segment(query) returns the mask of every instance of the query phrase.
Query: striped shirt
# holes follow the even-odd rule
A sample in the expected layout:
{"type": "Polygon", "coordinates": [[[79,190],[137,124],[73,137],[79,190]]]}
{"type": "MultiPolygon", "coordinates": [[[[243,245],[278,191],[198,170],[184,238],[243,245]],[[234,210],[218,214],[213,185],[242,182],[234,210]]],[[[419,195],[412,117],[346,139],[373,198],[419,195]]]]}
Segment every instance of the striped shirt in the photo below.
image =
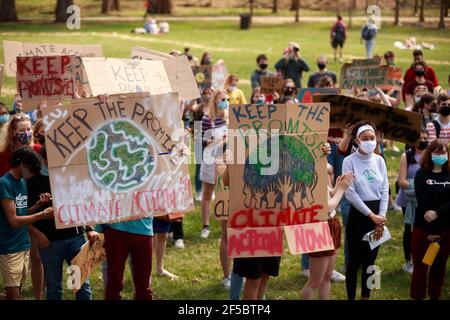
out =
{"type": "Polygon", "coordinates": [[[226,122],[220,117],[217,117],[213,123],[208,115],[203,115],[202,120],[202,128],[203,146],[207,146],[206,141],[210,140],[212,136],[212,132],[211,131],[207,132],[208,130],[222,128],[220,127],[226,126],[226,122]]]}
{"type": "Polygon", "coordinates": [[[436,120],[440,125],[440,133],[439,137],[437,137],[436,129],[434,124],[435,123],[431,122],[428,123],[426,128],[428,132],[430,141],[434,140],[438,138],[444,141],[446,144],[450,143],[450,123],[443,125],[440,121],[438,117],[436,120]]]}

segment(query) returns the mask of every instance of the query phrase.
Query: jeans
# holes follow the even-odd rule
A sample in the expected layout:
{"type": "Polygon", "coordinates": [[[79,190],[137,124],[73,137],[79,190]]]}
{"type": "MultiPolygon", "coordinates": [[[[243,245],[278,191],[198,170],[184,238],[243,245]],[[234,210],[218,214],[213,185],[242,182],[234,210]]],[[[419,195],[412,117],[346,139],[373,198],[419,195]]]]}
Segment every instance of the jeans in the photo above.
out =
{"type": "Polygon", "coordinates": [[[372,58],[373,54],[373,50],[375,45],[375,41],[373,39],[371,40],[365,40],[366,55],[368,59],[372,58]]]}
{"type": "Polygon", "coordinates": [[[230,300],[240,300],[240,294],[243,284],[243,277],[241,277],[233,272],[231,273],[230,288],[230,300]]]}
{"type": "Polygon", "coordinates": [[[200,173],[201,163],[197,164],[195,164],[195,188],[196,194],[201,192],[202,190],[202,181],[200,179],[200,173]]]}
{"type": "Polygon", "coordinates": [[[301,257],[301,264],[302,270],[309,270],[310,266],[310,259],[308,254],[302,254],[301,257]]]}
{"type": "MultiPolygon", "coordinates": [[[[78,236],[64,240],[56,240],[51,242],[49,247],[44,249],[40,249],[40,254],[43,266],[47,290],[46,295],[47,300],[63,300],[63,289],[62,285],[64,260],[70,265],[71,260],[79,253],[82,246],[86,241],[84,235],[80,235],[78,236]]],[[[86,280],[76,294],[76,300],[92,300],[92,295],[90,287],[89,280],[86,280]]]]}
{"type": "Polygon", "coordinates": [[[340,203],[340,212],[342,216],[343,220],[344,230],[344,257],[345,269],[347,268],[348,262],[349,253],[348,252],[348,241],[347,236],[345,231],[347,227],[347,223],[350,210],[351,206],[350,202],[343,196],[340,203]]]}
{"type": "Polygon", "coordinates": [[[334,173],[334,181],[336,181],[337,177],[341,175],[342,173],[342,165],[344,158],[344,156],[338,154],[338,145],[333,143],[332,145],[331,143],[331,153],[327,156],[327,160],[329,164],[333,167],[334,173]]]}

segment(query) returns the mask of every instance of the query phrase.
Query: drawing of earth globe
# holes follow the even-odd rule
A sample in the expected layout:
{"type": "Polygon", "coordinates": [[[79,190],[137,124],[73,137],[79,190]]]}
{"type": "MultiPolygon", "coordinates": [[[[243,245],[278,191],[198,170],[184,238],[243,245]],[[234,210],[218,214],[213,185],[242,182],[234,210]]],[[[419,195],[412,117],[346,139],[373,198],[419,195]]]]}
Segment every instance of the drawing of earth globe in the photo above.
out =
{"type": "Polygon", "coordinates": [[[106,124],[98,129],[92,136],[87,145],[87,158],[89,173],[91,178],[100,188],[115,192],[121,192],[133,190],[144,184],[155,170],[155,160],[152,154],[151,145],[148,136],[144,134],[132,122],[121,120],[106,124]]]}

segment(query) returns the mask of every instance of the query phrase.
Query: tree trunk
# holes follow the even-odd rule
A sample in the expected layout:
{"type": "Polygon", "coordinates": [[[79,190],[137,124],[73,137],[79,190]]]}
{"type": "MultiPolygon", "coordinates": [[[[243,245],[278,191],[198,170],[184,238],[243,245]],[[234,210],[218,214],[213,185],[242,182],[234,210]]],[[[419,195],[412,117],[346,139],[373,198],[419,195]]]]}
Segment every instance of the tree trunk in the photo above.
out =
{"type": "Polygon", "coordinates": [[[171,0],[157,0],[153,2],[154,9],[153,7],[152,13],[157,14],[171,14],[171,0]]]}
{"type": "Polygon", "coordinates": [[[120,0],[102,0],[102,13],[105,14],[109,13],[111,11],[120,11],[120,0]]]}
{"type": "Polygon", "coordinates": [[[272,13],[277,13],[278,11],[278,0],[273,0],[272,13]]]}
{"type": "Polygon", "coordinates": [[[15,3],[15,0],[0,0],[0,21],[3,22],[8,22],[17,21],[17,15],[15,3]]]}
{"type": "Polygon", "coordinates": [[[250,14],[251,18],[253,16],[254,6],[254,0],[249,0],[250,2],[249,1],[250,9],[250,14]]]}
{"type": "MultiPolygon", "coordinates": [[[[348,12],[349,18],[349,23],[348,27],[351,28],[352,26],[352,15],[353,11],[356,6],[356,0],[349,0],[348,12]]],[[[366,11],[367,9],[367,5],[365,9],[366,11]]]]}
{"type": "Polygon", "coordinates": [[[443,29],[445,29],[445,23],[444,19],[446,11],[447,4],[447,0],[441,0],[440,20],[438,26],[438,28],[443,29]]]}
{"type": "Polygon", "coordinates": [[[396,0],[395,3],[395,20],[394,24],[398,26],[399,25],[400,25],[399,17],[400,13],[400,0],[396,0]]]}
{"type": "Polygon", "coordinates": [[[414,10],[413,15],[416,16],[418,11],[418,0],[415,0],[414,5],[414,10]]]}
{"type": "Polygon", "coordinates": [[[300,0],[294,0],[295,4],[295,22],[298,23],[299,21],[299,14],[300,4],[300,0]]]}
{"type": "Polygon", "coordinates": [[[57,0],[57,2],[55,12],[55,22],[61,23],[65,23],[66,22],[69,15],[67,12],[67,9],[69,6],[74,4],[73,0],[57,0]]]}
{"type": "Polygon", "coordinates": [[[425,22],[424,14],[424,10],[425,0],[421,0],[420,7],[420,16],[419,21],[421,22],[425,22]]]}

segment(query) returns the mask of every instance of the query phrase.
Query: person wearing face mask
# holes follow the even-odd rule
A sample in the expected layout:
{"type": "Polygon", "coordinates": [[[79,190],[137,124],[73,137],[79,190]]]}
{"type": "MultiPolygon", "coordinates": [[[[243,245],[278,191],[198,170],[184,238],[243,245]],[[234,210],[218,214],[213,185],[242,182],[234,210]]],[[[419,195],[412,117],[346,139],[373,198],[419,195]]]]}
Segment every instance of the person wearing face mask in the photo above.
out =
{"type": "Polygon", "coordinates": [[[426,79],[425,75],[427,71],[427,66],[425,62],[423,61],[418,61],[414,63],[413,68],[416,76],[414,80],[403,86],[406,96],[406,105],[412,104],[411,103],[411,102],[413,95],[414,90],[417,86],[422,85],[427,87],[428,91],[428,92],[433,93],[434,88],[434,84],[430,81],[426,79]]]}
{"type": "Polygon", "coordinates": [[[402,208],[404,219],[403,246],[403,251],[406,263],[403,266],[403,270],[408,273],[412,274],[413,270],[413,264],[411,260],[411,251],[412,225],[414,221],[415,210],[417,202],[414,186],[414,178],[420,167],[420,162],[424,153],[428,146],[428,133],[426,130],[422,129],[420,136],[420,141],[418,147],[412,146],[411,149],[402,154],[398,173],[398,182],[399,190],[396,201],[396,204],[402,208]]]}
{"type": "Polygon", "coordinates": [[[7,124],[10,119],[9,111],[8,110],[5,105],[1,101],[0,103],[0,130],[7,124]]]}
{"type": "Polygon", "coordinates": [[[29,118],[26,114],[22,113],[17,114],[13,115],[7,125],[6,138],[0,141],[0,176],[6,173],[10,168],[10,164],[9,159],[13,151],[22,146],[28,146],[32,147],[34,151],[38,153],[42,145],[33,143],[33,134],[31,122],[29,118]]]}
{"type": "MultiPolygon", "coordinates": [[[[46,220],[40,220],[29,226],[31,241],[30,259],[33,279],[33,269],[45,273],[46,300],[62,300],[63,296],[63,266],[65,259],[69,265],[70,261],[80,252],[82,246],[85,242],[85,232],[88,238],[93,244],[98,238],[98,233],[94,231],[92,227],[77,227],[61,229],[56,229],[54,221],[46,220]],[[33,249],[35,248],[37,257],[33,258],[33,249]],[[41,262],[44,268],[38,268],[41,262]]],[[[29,203],[34,203],[38,201],[41,194],[51,194],[50,183],[48,171],[47,154],[44,145],[41,149],[40,156],[42,161],[41,170],[26,180],[29,203]]],[[[92,296],[89,280],[86,280],[76,294],[76,300],[91,300],[92,296]]],[[[51,201],[41,207],[40,210],[53,207],[51,201]]],[[[42,289],[42,279],[40,285],[42,289]]],[[[36,280],[36,285],[40,283],[36,280]]]]}
{"type": "Polygon", "coordinates": [[[435,97],[431,94],[430,93],[426,93],[422,95],[418,101],[414,106],[412,110],[413,112],[417,112],[423,115],[423,120],[422,125],[425,129],[427,125],[438,117],[436,113],[436,101],[435,97]]]}
{"type": "Polygon", "coordinates": [[[275,75],[267,70],[268,66],[268,59],[266,55],[265,54],[261,54],[257,56],[256,61],[258,68],[252,73],[251,78],[251,83],[252,89],[254,89],[261,86],[261,77],[264,76],[270,76],[275,75]]]}
{"type": "Polygon", "coordinates": [[[238,76],[236,75],[232,74],[227,77],[224,87],[225,91],[226,90],[230,100],[230,104],[247,104],[247,101],[244,94],[242,90],[237,87],[239,80],[238,76]]]}
{"type": "Polygon", "coordinates": [[[265,94],[262,93],[260,87],[257,87],[254,89],[253,90],[251,98],[251,103],[253,104],[262,105],[266,103],[266,98],[265,94]]]}
{"type": "Polygon", "coordinates": [[[440,139],[449,145],[450,141],[450,100],[448,96],[444,93],[439,95],[437,99],[437,110],[439,114],[438,118],[428,123],[426,128],[429,134],[430,140],[431,141],[435,139],[440,139]]]}
{"type": "Polygon", "coordinates": [[[285,82],[282,93],[282,95],[279,102],[283,104],[288,103],[292,103],[296,104],[300,102],[297,98],[297,93],[298,95],[297,89],[295,86],[295,82],[291,79],[287,79],[285,82]]]}
{"type": "Polygon", "coordinates": [[[310,68],[306,62],[301,57],[299,51],[300,47],[298,43],[292,42],[289,46],[287,50],[286,55],[278,61],[275,65],[275,69],[282,74],[284,79],[291,79],[295,82],[295,87],[301,88],[301,81],[303,72],[309,72],[310,68]]]}
{"type": "Polygon", "coordinates": [[[39,145],[44,146],[45,142],[45,133],[43,121],[44,120],[40,119],[34,124],[33,129],[33,135],[34,143],[39,145]]]}
{"type": "Polygon", "coordinates": [[[327,61],[326,57],[320,55],[317,59],[317,63],[318,71],[309,77],[308,84],[307,86],[310,88],[315,87],[317,86],[322,78],[327,76],[331,78],[333,81],[333,83],[336,83],[336,74],[333,72],[327,70],[327,61]]]}
{"type": "Polygon", "coordinates": [[[357,278],[360,267],[362,266],[361,295],[361,300],[368,300],[371,292],[367,282],[369,275],[368,268],[374,265],[377,257],[379,246],[372,251],[368,242],[362,240],[365,234],[375,229],[375,238],[378,239],[382,237],[384,227],[386,223],[386,214],[388,207],[389,193],[388,195],[389,185],[385,161],[382,157],[374,153],[377,143],[375,126],[363,121],[355,125],[352,134],[353,139],[358,145],[357,151],[345,158],[343,162],[342,174],[352,173],[355,179],[345,193],[346,199],[350,202],[351,206],[346,228],[346,233],[348,244],[348,263],[346,273],[346,287],[348,299],[354,300],[356,296],[357,278]]]}
{"type": "Polygon", "coordinates": [[[417,172],[414,181],[417,200],[417,205],[412,234],[412,257],[414,266],[411,283],[410,294],[412,299],[419,300],[425,299],[427,294],[427,281],[428,283],[428,294],[431,300],[437,300],[440,298],[444,284],[446,270],[446,266],[450,253],[450,174],[449,149],[446,143],[439,139],[431,142],[423,155],[421,162],[421,167],[417,172]],[[435,241],[439,242],[440,248],[434,261],[431,267],[422,262],[430,243],[435,241]]]}
{"type": "Polygon", "coordinates": [[[53,221],[53,208],[42,209],[50,200],[50,194],[46,193],[40,194],[36,202],[32,207],[28,205],[29,202],[25,178],[39,171],[41,167],[40,159],[33,149],[27,146],[22,146],[13,151],[9,160],[11,167],[9,171],[0,178],[0,273],[3,278],[3,283],[6,293],[6,299],[11,300],[19,300],[21,297],[21,289],[24,285],[29,263],[29,253],[30,245],[29,230],[28,226],[41,220],[46,219],[53,221]]]}

